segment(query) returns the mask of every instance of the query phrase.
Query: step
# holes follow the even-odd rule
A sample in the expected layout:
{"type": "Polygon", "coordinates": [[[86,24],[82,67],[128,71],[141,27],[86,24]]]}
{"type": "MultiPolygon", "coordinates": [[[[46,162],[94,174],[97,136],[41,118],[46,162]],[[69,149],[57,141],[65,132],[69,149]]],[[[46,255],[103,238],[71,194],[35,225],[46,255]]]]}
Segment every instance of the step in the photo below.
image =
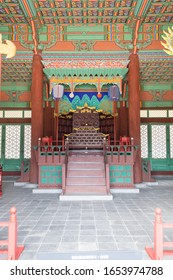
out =
{"type": "MultiPolygon", "coordinates": [[[[62,195],[62,193],[59,197],[59,200],[64,201],[108,201],[113,200],[113,196],[112,195],[98,194],[91,194],[87,195],[83,194],[68,194],[62,195]]],[[[86,251],[85,254],[86,256],[86,251]]],[[[57,261],[57,258],[56,259],[57,261]]]]}
{"type": "Polygon", "coordinates": [[[73,162],[69,162],[68,165],[67,170],[104,170],[104,164],[102,163],[86,163],[80,162],[82,163],[78,162],[79,163],[73,162]]]}
{"type": "Polygon", "coordinates": [[[103,164],[104,160],[103,156],[88,156],[79,155],[75,156],[69,156],[68,158],[68,162],[85,162],[83,163],[91,162],[93,163],[94,161],[94,163],[101,162],[102,162],[103,164]]]}
{"type": "Polygon", "coordinates": [[[105,178],[103,177],[67,177],[66,181],[66,185],[90,185],[92,186],[105,185],[105,178]]]}
{"type": "Polygon", "coordinates": [[[102,149],[96,150],[98,149],[79,149],[77,150],[69,150],[69,156],[73,155],[77,156],[78,155],[88,155],[86,156],[90,155],[99,156],[103,156],[103,151],[102,149]]]}
{"type": "Polygon", "coordinates": [[[92,170],[85,170],[87,169],[80,170],[68,169],[67,173],[67,177],[105,177],[105,173],[103,169],[99,170],[95,170],[91,169],[92,170]]]}
{"type": "Polygon", "coordinates": [[[91,186],[86,186],[88,185],[84,186],[80,185],[81,186],[73,185],[67,185],[66,188],[65,194],[87,194],[85,195],[94,194],[102,194],[106,195],[107,193],[105,184],[104,186],[99,186],[95,187],[91,186]]]}

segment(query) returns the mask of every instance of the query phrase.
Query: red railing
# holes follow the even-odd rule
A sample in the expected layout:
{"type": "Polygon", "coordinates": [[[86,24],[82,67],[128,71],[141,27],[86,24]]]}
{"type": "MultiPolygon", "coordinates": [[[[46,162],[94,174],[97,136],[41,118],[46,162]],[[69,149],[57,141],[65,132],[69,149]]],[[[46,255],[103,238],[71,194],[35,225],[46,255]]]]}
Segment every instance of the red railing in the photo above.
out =
{"type": "Polygon", "coordinates": [[[38,145],[35,150],[36,150],[36,154],[37,162],[42,164],[45,163],[50,163],[55,164],[53,163],[59,164],[57,163],[61,164],[64,163],[64,153],[65,155],[64,148],[64,143],[60,142],[56,143],[57,142],[53,141],[50,143],[48,141],[46,146],[46,142],[45,142],[40,139],[38,141],[38,145]]]}
{"type": "Polygon", "coordinates": [[[0,254],[5,254],[9,257],[6,258],[9,260],[17,260],[23,251],[24,249],[24,245],[21,245],[17,246],[17,225],[16,208],[14,207],[13,206],[10,210],[10,221],[8,222],[0,222],[0,227],[8,227],[8,239],[6,240],[0,240],[0,246],[7,246],[7,249],[2,249],[0,250],[0,254]]]}
{"type": "Polygon", "coordinates": [[[138,149],[138,147],[133,145],[112,145],[108,146],[107,144],[106,148],[107,152],[106,153],[106,158],[108,159],[105,161],[111,164],[113,163],[116,164],[134,164],[136,157],[138,149]]]}
{"type": "Polygon", "coordinates": [[[173,242],[164,242],[163,239],[163,229],[166,228],[173,228],[173,224],[167,224],[162,222],[162,211],[160,208],[156,208],[155,210],[155,214],[154,233],[154,248],[150,247],[146,247],[145,249],[149,256],[152,260],[162,260],[164,255],[173,255],[173,250],[166,250],[163,248],[169,247],[173,247],[173,242]]]}

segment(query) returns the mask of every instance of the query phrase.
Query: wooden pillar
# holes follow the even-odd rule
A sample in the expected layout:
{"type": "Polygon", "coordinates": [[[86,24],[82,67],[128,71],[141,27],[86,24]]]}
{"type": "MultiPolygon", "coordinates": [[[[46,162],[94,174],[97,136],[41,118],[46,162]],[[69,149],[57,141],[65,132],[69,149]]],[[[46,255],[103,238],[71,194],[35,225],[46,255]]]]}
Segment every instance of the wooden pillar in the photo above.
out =
{"type": "Polygon", "coordinates": [[[142,181],[142,173],[141,154],[141,150],[140,129],[140,92],[139,87],[140,89],[139,72],[139,58],[137,54],[131,54],[129,58],[130,59],[128,76],[129,98],[128,102],[129,104],[129,135],[134,138],[134,145],[138,145],[138,151],[136,160],[134,166],[134,182],[137,183],[141,183],[142,181]]]}
{"type": "Polygon", "coordinates": [[[43,135],[43,68],[40,54],[34,54],[33,56],[32,71],[32,76],[31,97],[31,109],[32,113],[31,124],[31,162],[30,179],[31,183],[37,183],[38,181],[38,165],[36,161],[36,155],[34,150],[33,147],[38,145],[38,138],[42,137],[43,135]]]}

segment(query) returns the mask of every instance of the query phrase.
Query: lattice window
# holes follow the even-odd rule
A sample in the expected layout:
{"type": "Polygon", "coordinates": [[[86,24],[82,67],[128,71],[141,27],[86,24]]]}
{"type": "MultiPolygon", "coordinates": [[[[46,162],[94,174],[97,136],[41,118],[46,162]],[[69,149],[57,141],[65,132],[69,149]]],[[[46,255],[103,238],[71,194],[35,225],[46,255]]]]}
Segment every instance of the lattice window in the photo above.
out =
{"type": "Polygon", "coordinates": [[[141,110],[140,113],[140,117],[142,118],[146,118],[147,116],[147,110],[141,110]]]}
{"type": "Polygon", "coordinates": [[[146,125],[141,125],[141,157],[144,158],[148,158],[148,126],[146,125]]]}
{"type": "Polygon", "coordinates": [[[169,117],[173,117],[173,110],[169,110],[169,117]]]}
{"type": "Polygon", "coordinates": [[[24,112],[24,118],[31,118],[31,111],[29,110],[25,111],[24,112]]]}
{"type": "Polygon", "coordinates": [[[157,117],[162,118],[167,117],[167,111],[165,110],[149,110],[149,117],[153,117],[156,118],[157,117]]]}
{"type": "Polygon", "coordinates": [[[0,125],[0,159],[1,157],[1,153],[2,139],[2,125],[0,125]]]}
{"type": "Polygon", "coordinates": [[[166,158],[166,125],[152,125],[151,129],[152,131],[152,158],[166,158]]]}
{"type": "Polygon", "coordinates": [[[21,129],[20,125],[7,125],[6,128],[6,133],[5,140],[6,138],[5,145],[5,158],[8,159],[19,159],[20,157],[20,141],[21,129]]]}
{"type": "Polygon", "coordinates": [[[173,158],[173,125],[170,125],[170,158],[173,158]]]}
{"type": "Polygon", "coordinates": [[[31,125],[25,125],[24,128],[24,158],[26,159],[31,158],[31,125]]]}
{"type": "Polygon", "coordinates": [[[5,111],[5,118],[22,118],[23,116],[23,111],[11,110],[7,111],[5,111]]]}

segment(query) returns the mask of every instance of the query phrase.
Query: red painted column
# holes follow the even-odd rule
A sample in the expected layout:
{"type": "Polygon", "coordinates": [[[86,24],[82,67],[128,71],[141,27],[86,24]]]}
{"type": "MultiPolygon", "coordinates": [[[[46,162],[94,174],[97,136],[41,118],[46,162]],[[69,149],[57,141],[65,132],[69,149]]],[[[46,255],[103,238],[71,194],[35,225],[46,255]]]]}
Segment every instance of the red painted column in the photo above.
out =
{"type": "Polygon", "coordinates": [[[33,146],[38,146],[38,138],[42,137],[43,135],[43,67],[40,54],[34,54],[33,57],[32,72],[32,76],[31,97],[31,108],[32,112],[31,125],[31,163],[30,178],[30,182],[33,183],[37,183],[38,181],[38,165],[36,161],[36,155],[33,146]]]}
{"type": "Polygon", "coordinates": [[[139,58],[137,54],[131,54],[129,58],[130,59],[129,68],[128,78],[129,96],[128,102],[129,106],[129,135],[134,138],[134,145],[135,145],[139,146],[137,156],[134,166],[134,182],[137,183],[141,183],[142,181],[142,172],[141,155],[141,151],[140,144],[141,146],[140,133],[140,94],[139,67],[139,58]]]}

